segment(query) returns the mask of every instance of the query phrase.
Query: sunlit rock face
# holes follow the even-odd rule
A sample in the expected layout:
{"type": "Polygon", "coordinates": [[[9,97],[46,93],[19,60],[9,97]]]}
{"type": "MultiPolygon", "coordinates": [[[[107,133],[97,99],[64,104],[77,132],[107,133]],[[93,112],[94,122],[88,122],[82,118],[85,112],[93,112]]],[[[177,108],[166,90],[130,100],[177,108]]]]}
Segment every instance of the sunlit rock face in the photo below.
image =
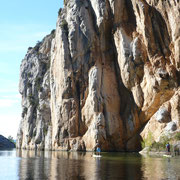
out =
{"type": "Polygon", "coordinates": [[[156,141],[161,135],[178,131],[180,124],[180,61],[179,49],[180,47],[180,3],[176,0],[170,1],[156,0],[105,0],[66,0],[64,7],[59,12],[56,31],[47,36],[38,46],[37,52],[36,47],[28,50],[27,54],[21,65],[20,86],[20,92],[22,95],[22,105],[23,109],[21,125],[18,134],[18,140],[17,147],[29,149],[76,150],[75,151],[85,150],[89,151],[93,150],[98,141],[103,151],[135,151],[140,149],[140,142],[142,137],[146,137],[151,130],[156,141]],[[32,99],[36,100],[36,104],[31,104],[32,99]],[[43,64],[49,64],[49,68],[45,68],[43,64]],[[35,85],[40,81],[39,86],[35,85]]]}
{"type": "Polygon", "coordinates": [[[18,132],[17,138],[17,142],[16,144],[17,148],[32,149],[39,148],[37,149],[51,148],[51,134],[52,129],[51,120],[50,97],[51,93],[50,92],[50,57],[51,43],[54,36],[54,31],[53,33],[43,38],[42,42],[38,42],[34,48],[29,48],[27,53],[25,57],[22,61],[20,69],[20,77],[19,90],[22,97],[22,118],[18,132]]]}

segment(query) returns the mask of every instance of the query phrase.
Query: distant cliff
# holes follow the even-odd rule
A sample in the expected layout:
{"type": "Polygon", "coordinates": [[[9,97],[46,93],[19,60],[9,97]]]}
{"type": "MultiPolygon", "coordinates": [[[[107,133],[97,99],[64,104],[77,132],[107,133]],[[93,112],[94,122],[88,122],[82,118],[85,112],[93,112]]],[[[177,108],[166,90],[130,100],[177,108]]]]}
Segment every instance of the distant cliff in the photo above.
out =
{"type": "Polygon", "coordinates": [[[146,138],[151,131],[154,140],[159,141],[162,136],[169,136],[180,131],[180,14],[180,5],[179,0],[166,1],[160,0],[66,0],[64,8],[59,10],[56,30],[53,31],[33,48],[29,48],[27,53],[21,64],[20,77],[20,92],[22,96],[22,118],[17,138],[17,148],[32,149],[73,150],[93,150],[97,141],[100,143],[102,150],[107,151],[127,151],[140,150],[142,138],[146,138]]]}
{"type": "Polygon", "coordinates": [[[0,135],[0,149],[11,148],[15,148],[15,144],[11,142],[11,141],[4,137],[5,136],[0,135]]]}

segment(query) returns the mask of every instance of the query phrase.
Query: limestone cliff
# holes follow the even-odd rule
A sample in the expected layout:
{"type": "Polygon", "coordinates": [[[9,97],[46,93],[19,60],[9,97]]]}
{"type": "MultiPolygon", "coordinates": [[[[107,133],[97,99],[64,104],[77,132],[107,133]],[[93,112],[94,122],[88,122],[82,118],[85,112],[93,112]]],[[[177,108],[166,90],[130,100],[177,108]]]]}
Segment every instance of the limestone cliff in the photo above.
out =
{"type": "Polygon", "coordinates": [[[64,8],[59,10],[56,30],[46,37],[33,48],[29,48],[27,54],[22,62],[20,77],[20,92],[22,96],[22,106],[23,108],[21,126],[19,127],[17,148],[33,149],[72,150],[93,150],[98,140],[103,151],[124,151],[139,150],[142,137],[146,137],[149,131],[153,132],[154,138],[158,141],[161,135],[175,133],[180,130],[180,25],[180,4],[179,0],[166,1],[164,0],[66,0],[64,3],[64,8]]]}

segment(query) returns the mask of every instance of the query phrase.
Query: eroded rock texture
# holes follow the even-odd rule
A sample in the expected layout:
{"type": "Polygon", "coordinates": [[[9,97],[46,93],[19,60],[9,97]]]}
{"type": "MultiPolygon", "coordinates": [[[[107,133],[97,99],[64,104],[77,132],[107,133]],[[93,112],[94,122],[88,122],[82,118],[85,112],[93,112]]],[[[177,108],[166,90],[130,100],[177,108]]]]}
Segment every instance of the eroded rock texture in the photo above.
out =
{"type": "Polygon", "coordinates": [[[54,38],[54,31],[53,33],[43,38],[42,42],[38,42],[34,48],[29,48],[27,53],[25,57],[22,62],[20,70],[20,77],[19,90],[22,96],[22,118],[19,129],[17,137],[17,145],[16,143],[17,148],[22,148],[26,149],[30,148],[33,149],[38,147],[40,149],[44,149],[44,147],[51,148],[51,143],[52,125],[51,120],[50,97],[51,96],[50,89],[50,52],[52,39],[54,38]]]}
{"type": "Polygon", "coordinates": [[[166,1],[164,0],[66,0],[64,8],[59,11],[56,31],[53,32],[33,48],[29,50],[21,66],[20,91],[22,95],[22,104],[23,110],[22,119],[18,136],[18,148],[34,149],[73,150],[93,150],[98,140],[103,151],[126,151],[139,150],[141,138],[146,137],[149,131],[152,131],[156,141],[161,135],[179,131],[180,121],[180,47],[180,4],[179,0],[166,1]]]}

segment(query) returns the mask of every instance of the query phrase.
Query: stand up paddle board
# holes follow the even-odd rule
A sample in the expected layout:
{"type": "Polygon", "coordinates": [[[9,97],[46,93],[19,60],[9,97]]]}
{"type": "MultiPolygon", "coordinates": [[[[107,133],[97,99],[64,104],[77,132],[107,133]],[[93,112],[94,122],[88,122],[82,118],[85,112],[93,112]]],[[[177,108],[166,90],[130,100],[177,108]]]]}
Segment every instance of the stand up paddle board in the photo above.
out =
{"type": "Polygon", "coordinates": [[[93,157],[101,157],[103,156],[99,155],[93,154],[93,157]]]}
{"type": "Polygon", "coordinates": [[[168,155],[164,154],[163,156],[166,157],[172,157],[172,155],[168,155]]]}

